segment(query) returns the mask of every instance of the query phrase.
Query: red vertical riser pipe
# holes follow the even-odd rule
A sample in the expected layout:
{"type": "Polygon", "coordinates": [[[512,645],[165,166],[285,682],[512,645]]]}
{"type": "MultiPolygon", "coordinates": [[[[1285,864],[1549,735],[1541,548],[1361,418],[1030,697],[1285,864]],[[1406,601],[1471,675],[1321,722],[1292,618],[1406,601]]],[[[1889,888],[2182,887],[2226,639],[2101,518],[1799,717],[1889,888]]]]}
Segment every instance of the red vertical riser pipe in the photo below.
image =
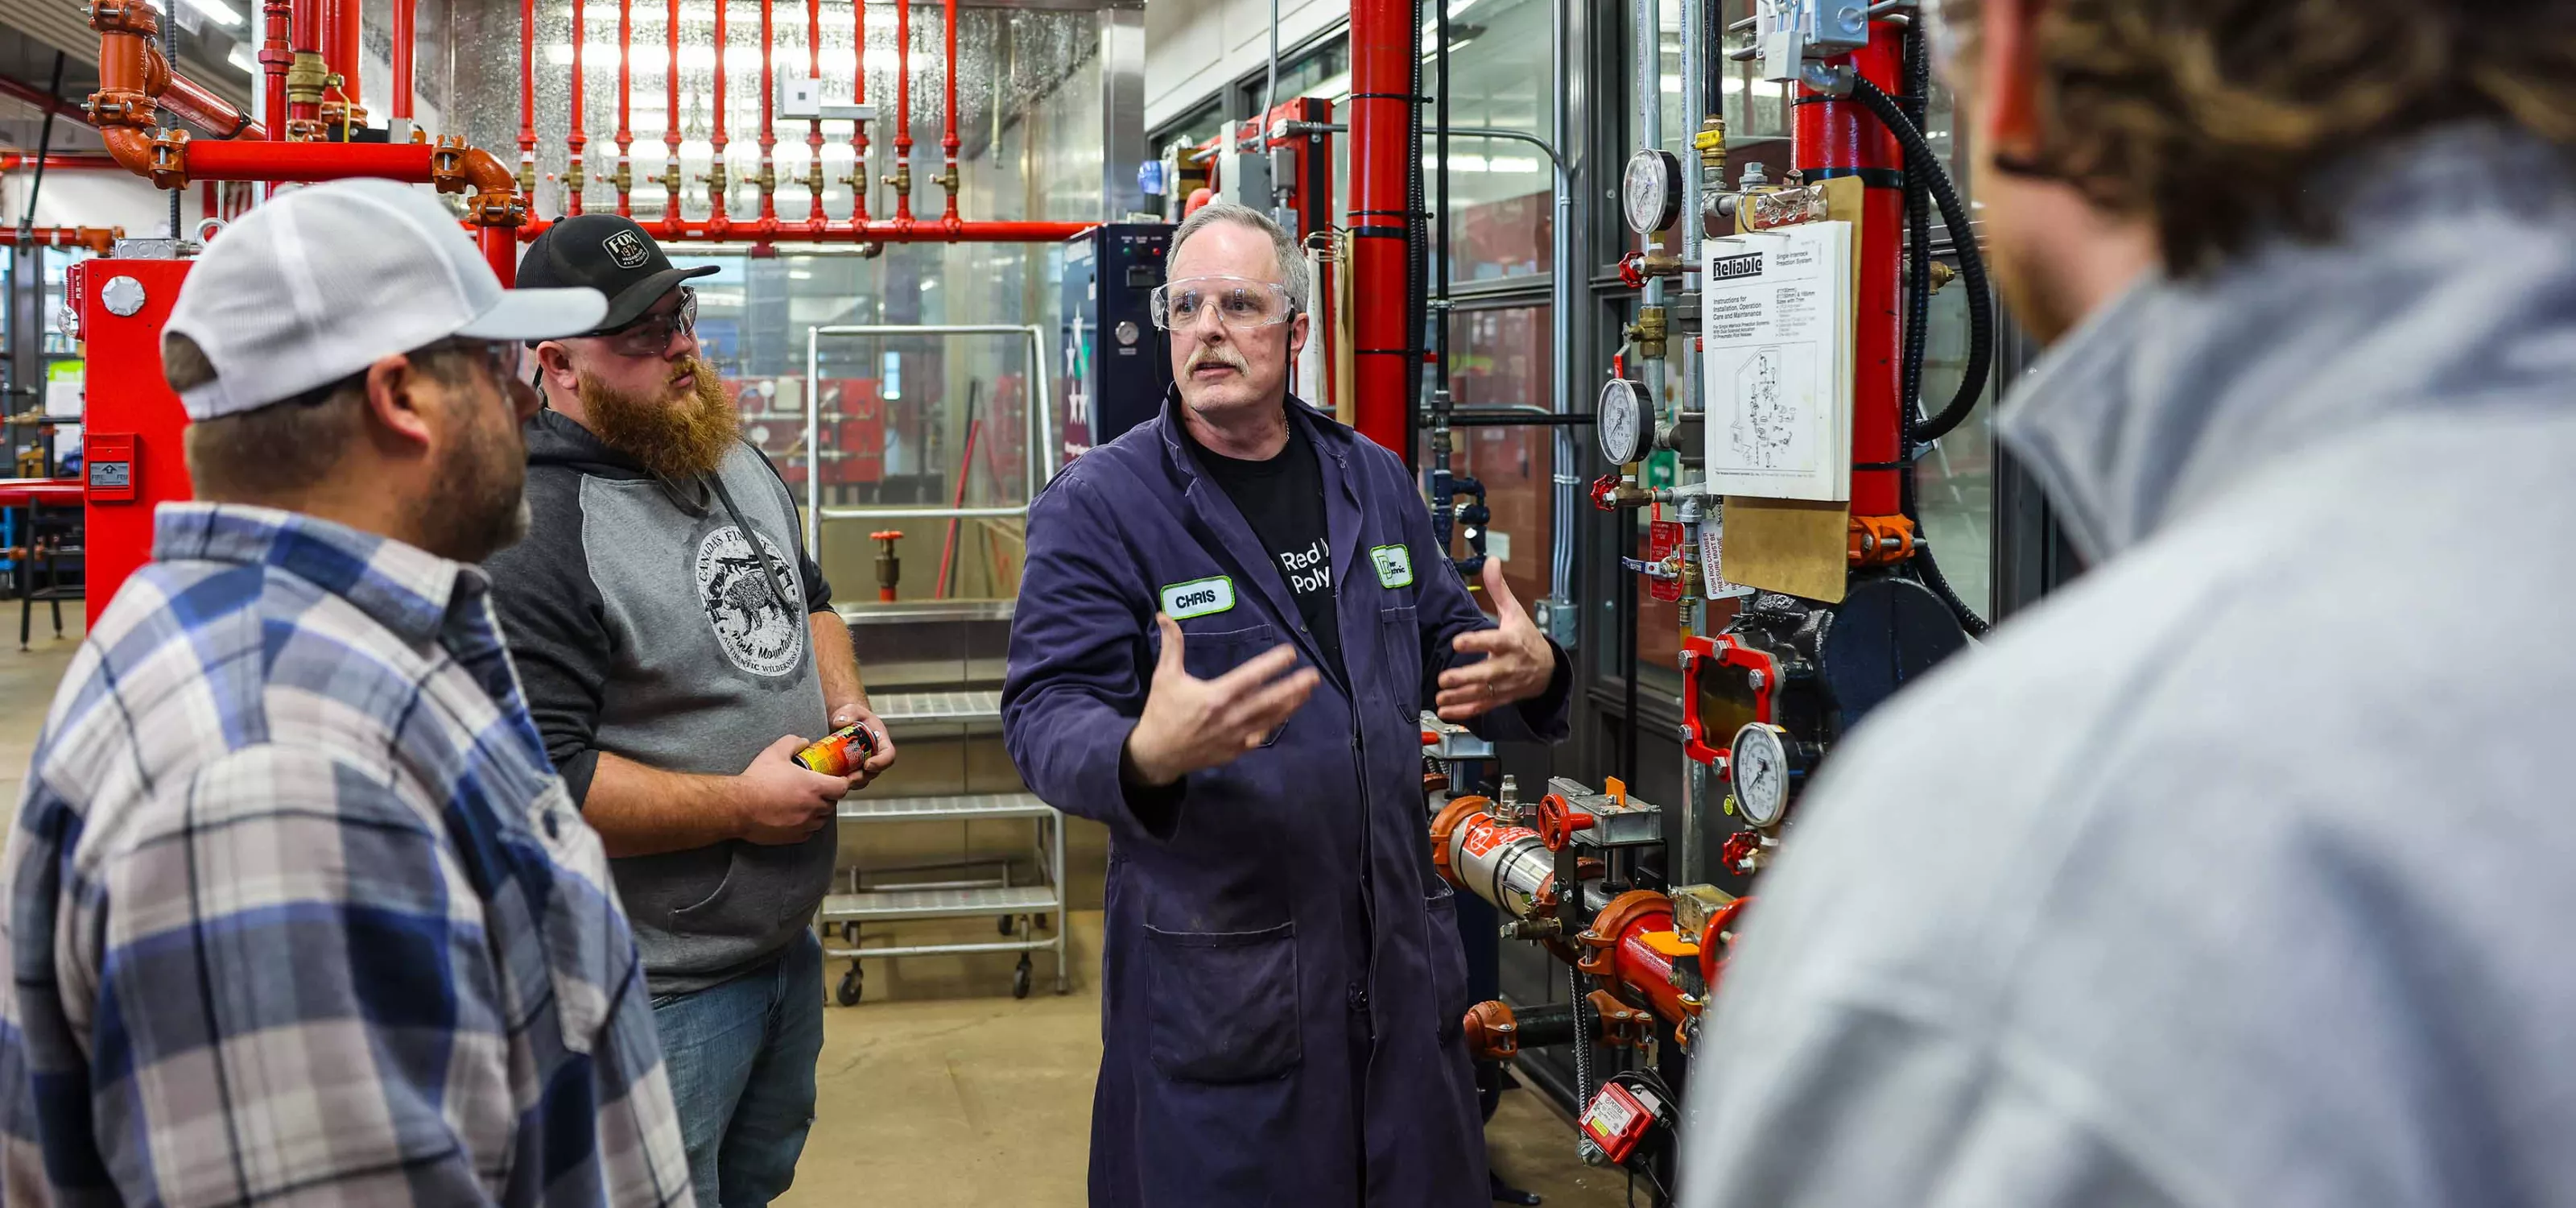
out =
{"type": "Polygon", "coordinates": [[[532,183],[536,140],[533,88],[533,60],[535,41],[535,0],[520,0],[521,34],[520,56],[521,120],[518,140],[523,188],[532,183]]]}
{"type": "Polygon", "coordinates": [[[330,70],[343,76],[339,91],[354,124],[362,107],[361,71],[363,0],[326,0],[328,12],[325,36],[331,43],[324,54],[330,70]]]}
{"type": "Polygon", "coordinates": [[[713,75],[713,116],[711,130],[712,155],[710,178],[711,220],[719,230],[729,223],[726,211],[726,193],[729,183],[723,180],[728,142],[725,123],[727,96],[725,79],[728,32],[726,0],[714,0],[713,13],[715,28],[714,45],[715,63],[713,75]]]}
{"type": "MultiPolygon", "coordinates": [[[[809,158],[807,180],[810,196],[810,221],[819,222],[826,221],[823,196],[821,164],[824,141],[820,120],[810,121],[807,139],[809,158]]],[[[819,57],[820,21],[820,0],[807,0],[809,63],[808,79],[821,80],[819,57]]]]}
{"type": "MultiPolygon", "coordinates": [[[[1860,176],[1865,186],[1863,229],[1853,255],[1860,269],[1855,328],[1852,458],[1855,465],[1890,465],[1899,461],[1899,304],[1903,240],[1902,148],[1891,133],[1859,101],[1819,94],[1801,85],[1792,161],[1810,182],[1842,175],[1860,176]]],[[[1891,23],[1873,22],[1868,46],[1832,62],[1846,62],[1892,96],[1901,92],[1901,31],[1891,23]]],[[[1856,516],[1890,516],[1901,511],[1900,474],[1895,470],[1854,470],[1851,475],[1850,512],[1856,516]]]]}
{"type": "Polygon", "coordinates": [[[416,0],[393,0],[390,117],[408,122],[414,117],[413,80],[416,35],[416,0]]]}
{"type": "Polygon", "coordinates": [[[944,0],[944,132],[943,137],[944,177],[948,182],[943,221],[953,223],[960,220],[958,200],[957,159],[960,143],[957,131],[957,29],[957,0],[944,0]]]}
{"type": "MultiPolygon", "coordinates": [[[[321,26],[323,0],[293,0],[290,9],[290,62],[294,53],[322,53],[321,26]]],[[[319,121],[319,106],[310,102],[289,101],[288,116],[291,122],[312,123],[319,121]]]]}
{"type": "Polygon", "coordinates": [[[679,179],[680,146],[683,140],[680,125],[679,56],[680,0],[669,0],[666,27],[666,101],[664,141],[667,155],[663,179],[666,193],[665,223],[674,225],[682,218],[682,201],[679,179]]]}
{"type": "Polygon", "coordinates": [[[570,17],[571,71],[567,141],[569,182],[565,199],[566,214],[573,215],[583,214],[583,193],[587,187],[588,175],[584,168],[584,153],[587,141],[585,107],[586,82],[585,51],[585,0],[572,0],[570,17]],[[571,182],[578,182],[578,187],[571,187],[571,182]]]}
{"type": "MultiPolygon", "coordinates": [[[[873,188],[868,176],[870,143],[867,121],[853,121],[852,137],[854,164],[854,221],[865,222],[871,219],[867,200],[873,188]]],[[[852,0],[854,23],[854,60],[853,105],[866,105],[867,41],[865,14],[866,0],[852,0]]]]}
{"type": "Polygon", "coordinates": [[[504,288],[514,287],[516,266],[518,262],[518,243],[516,229],[508,227],[484,227],[476,229],[478,241],[488,263],[504,288]]]}
{"type": "Polygon", "coordinates": [[[265,99],[263,114],[269,140],[283,140],[287,137],[288,111],[286,72],[293,56],[288,44],[293,0],[266,0],[263,6],[265,25],[263,43],[257,57],[264,73],[265,99]]]}
{"type": "Polygon", "coordinates": [[[618,93],[618,127],[614,137],[618,152],[615,178],[618,197],[617,214],[623,217],[631,217],[631,147],[633,140],[631,121],[631,51],[634,43],[632,25],[632,0],[619,0],[618,93]]]}
{"type": "Polygon", "coordinates": [[[764,224],[774,223],[777,218],[774,198],[775,182],[773,150],[777,142],[774,129],[774,102],[775,98],[773,0],[760,0],[762,91],[759,145],[762,188],[760,219],[764,224]]]}
{"type": "Polygon", "coordinates": [[[909,21],[910,0],[895,0],[898,17],[898,95],[895,114],[895,140],[896,176],[908,183],[898,191],[895,219],[898,223],[910,223],[913,219],[908,182],[908,170],[913,142],[910,133],[909,106],[909,21]]]}
{"type": "Polygon", "coordinates": [[[1352,98],[1350,105],[1352,204],[1348,215],[1354,235],[1356,391],[1354,425],[1365,437],[1404,456],[1413,375],[1408,364],[1406,235],[1408,226],[1407,159],[1410,126],[1418,113],[1409,96],[1419,40],[1412,0],[1353,0],[1349,40],[1352,58],[1352,98]]]}

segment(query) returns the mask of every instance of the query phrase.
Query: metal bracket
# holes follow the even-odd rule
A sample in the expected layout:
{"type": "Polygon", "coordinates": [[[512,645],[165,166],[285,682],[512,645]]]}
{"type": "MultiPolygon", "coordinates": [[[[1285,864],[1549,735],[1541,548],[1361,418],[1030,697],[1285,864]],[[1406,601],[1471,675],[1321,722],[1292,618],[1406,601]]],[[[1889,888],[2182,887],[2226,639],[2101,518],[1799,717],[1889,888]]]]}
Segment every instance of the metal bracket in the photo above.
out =
{"type": "Polygon", "coordinates": [[[778,117],[791,120],[845,120],[865,122],[875,120],[878,115],[875,105],[832,103],[823,100],[823,82],[819,79],[788,79],[779,82],[778,117]]]}

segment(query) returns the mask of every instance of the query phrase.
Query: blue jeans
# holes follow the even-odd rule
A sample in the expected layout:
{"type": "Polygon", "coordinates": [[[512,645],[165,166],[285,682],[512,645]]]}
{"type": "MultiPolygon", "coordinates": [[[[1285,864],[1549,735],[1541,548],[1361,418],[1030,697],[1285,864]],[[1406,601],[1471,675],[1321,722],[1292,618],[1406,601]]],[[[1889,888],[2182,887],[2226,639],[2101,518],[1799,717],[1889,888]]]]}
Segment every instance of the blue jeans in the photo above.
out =
{"type": "Polygon", "coordinates": [[[656,998],[652,1005],[684,1141],[697,1203],[703,1208],[751,1208],[768,1203],[789,1188],[812,1121],[816,1100],[816,1071],[823,1035],[821,946],[811,932],[802,932],[768,965],[702,991],[656,998]]]}

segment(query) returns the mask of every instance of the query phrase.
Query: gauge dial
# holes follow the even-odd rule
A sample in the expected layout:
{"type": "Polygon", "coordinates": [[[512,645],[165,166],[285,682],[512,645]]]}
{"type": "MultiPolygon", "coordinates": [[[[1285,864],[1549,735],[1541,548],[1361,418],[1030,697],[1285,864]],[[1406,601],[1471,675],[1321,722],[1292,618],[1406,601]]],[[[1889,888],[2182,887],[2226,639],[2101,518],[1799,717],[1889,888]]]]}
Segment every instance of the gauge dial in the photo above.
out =
{"type": "Polygon", "coordinates": [[[1765,829],[1777,825],[1786,811],[1792,770],[1785,729],[1758,722],[1745,725],[1736,734],[1729,753],[1729,772],[1737,811],[1750,826],[1765,829]]]}
{"type": "Polygon", "coordinates": [[[1614,378],[1605,383],[1596,404],[1596,436],[1600,450],[1608,461],[1623,466],[1637,461],[1643,455],[1646,435],[1650,424],[1650,410],[1642,386],[1628,379],[1614,378]]]}
{"type": "Polygon", "coordinates": [[[1623,175],[1621,193],[1623,213],[1628,226],[1640,235],[1669,228],[1677,218],[1681,202],[1681,167],[1676,155],[1659,149],[1638,151],[1627,162],[1623,175]]]}

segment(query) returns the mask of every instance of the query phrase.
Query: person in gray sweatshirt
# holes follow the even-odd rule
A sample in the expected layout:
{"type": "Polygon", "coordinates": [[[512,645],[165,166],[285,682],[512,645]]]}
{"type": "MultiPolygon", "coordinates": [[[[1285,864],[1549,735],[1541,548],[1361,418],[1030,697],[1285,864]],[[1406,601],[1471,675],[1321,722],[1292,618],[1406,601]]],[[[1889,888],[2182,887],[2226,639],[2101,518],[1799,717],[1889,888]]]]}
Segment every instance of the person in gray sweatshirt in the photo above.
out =
{"type": "Polygon", "coordinates": [[[2576,510],[2576,11],[2562,0],[1948,0],[1925,14],[1958,97],[1987,242],[2014,313],[2051,348],[2002,408],[2002,439],[2041,482],[2088,571],[1866,720],[1800,801],[1698,1041],[1681,1135],[1679,1202],[1687,1207],[2576,1205],[2576,797],[2565,756],[2576,656],[2564,636],[2576,570],[2549,527],[2576,510]]]}
{"type": "Polygon", "coordinates": [[[611,303],[598,331],[534,346],[546,406],[527,424],[529,537],[489,562],[495,604],[535,722],[572,795],[605,843],[618,893],[632,919],[699,1204],[727,1208],[765,1204],[789,1187],[814,1112],[823,1002],[820,946],[808,926],[834,872],[836,803],[892,764],[895,747],[867,703],[847,626],[832,608],[830,587],[803,546],[796,502],[766,458],[737,433],[738,413],[695,343],[693,278],[714,268],[677,269],[637,223],[613,215],[559,220],[525,252],[520,282],[597,288],[611,303]],[[851,776],[821,775],[792,761],[806,742],[849,723],[868,726],[877,751],[851,776]]]}

